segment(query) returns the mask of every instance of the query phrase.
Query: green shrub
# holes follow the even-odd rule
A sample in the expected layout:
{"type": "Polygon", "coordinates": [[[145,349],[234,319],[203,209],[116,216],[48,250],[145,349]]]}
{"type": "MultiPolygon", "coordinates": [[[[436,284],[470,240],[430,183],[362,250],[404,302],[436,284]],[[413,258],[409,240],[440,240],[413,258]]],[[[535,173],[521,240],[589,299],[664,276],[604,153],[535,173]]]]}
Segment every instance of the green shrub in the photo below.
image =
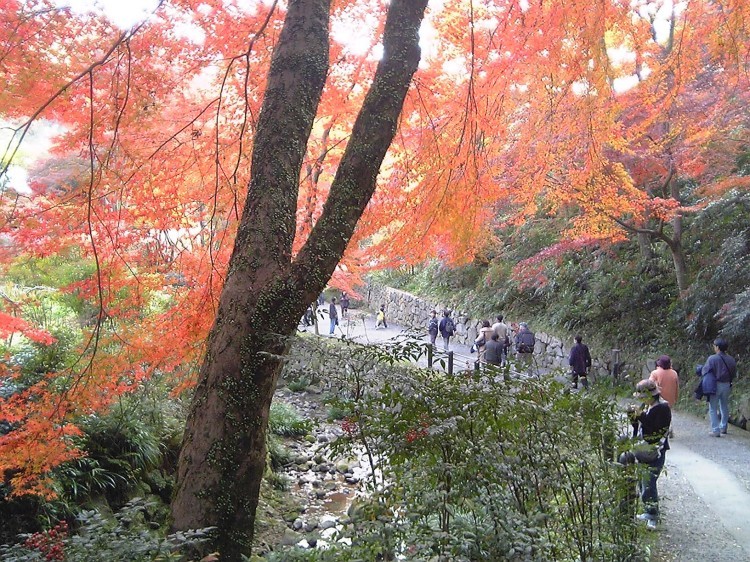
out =
{"type": "Polygon", "coordinates": [[[312,420],[302,418],[292,406],[282,402],[275,402],[271,405],[269,417],[269,431],[274,434],[287,437],[304,435],[310,432],[314,424],[312,420]]]}
{"type": "Polygon", "coordinates": [[[293,459],[293,452],[281,442],[277,436],[270,432],[267,436],[267,449],[271,467],[275,471],[291,463],[293,459]]]}
{"type": "Polygon", "coordinates": [[[409,560],[428,560],[437,557],[454,560],[587,560],[614,561],[638,559],[639,528],[634,524],[636,505],[632,498],[634,472],[613,462],[618,418],[614,403],[597,393],[571,394],[551,379],[518,381],[477,377],[443,377],[431,372],[414,370],[356,380],[364,389],[344,427],[347,436],[333,444],[338,449],[348,445],[365,450],[374,467],[370,489],[379,513],[355,518],[345,532],[355,546],[377,545],[382,556],[402,556],[409,560]]]}
{"type": "Polygon", "coordinates": [[[299,392],[304,392],[308,387],[311,383],[311,380],[307,378],[302,377],[297,379],[291,380],[287,385],[290,391],[298,393],[299,392]]]}
{"type": "Polygon", "coordinates": [[[329,401],[327,409],[327,421],[334,421],[341,420],[348,416],[352,414],[351,410],[340,403],[335,401],[329,401]]]}
{"type": "Polygon", "coordinates": [[[22,544],[0,546],[0,558],[5,562],[34,562],[44,560],[68,560],[78,562],[109,562],[116,561],[143,562],[161,562],[185,560],[187,554],[195,554],[199,559],[201,546],[209,539],[212,528],[177,533],[165,536],[160,529],[160,522],[155,522],[152,518],[153,505],[138,497],[129,502],[111,519],[94,510],[80,512],[76,518],[75,533],[69,532],[66,525],[59,525],[47,531],[25,536],[22,544]]]}

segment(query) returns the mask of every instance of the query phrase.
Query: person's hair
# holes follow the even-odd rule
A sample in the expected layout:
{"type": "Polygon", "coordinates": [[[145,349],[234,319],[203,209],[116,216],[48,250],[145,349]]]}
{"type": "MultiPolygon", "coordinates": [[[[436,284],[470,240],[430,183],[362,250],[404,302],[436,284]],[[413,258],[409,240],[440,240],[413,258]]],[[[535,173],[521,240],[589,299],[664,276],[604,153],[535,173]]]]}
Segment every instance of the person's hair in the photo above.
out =
{"type": "Polygon", "coordinates": [[[657,366],[662,368],[663,369],[671,369],[671,358],[667,355],[662,355],[657,359],[656,364],[657,366]]]}
{"type": "Polygon", "coordinates": [[[444,310],[443,315],[446,317],[450,316],[450,311],[448,310],[444,310]]]}
{"type": "Polygon", "coordinates": [[[497,321],[499,322],[503,322],[503,317],[504,319],[503,315],[498,315],[497,317],[497,321]]]}
{"type": "Polygon", "coordinates": [[[499,335],[497,333],[493,333],[491,336],[491,340],[498,341],[499,339],[499,335]]]}
{"type": "Polygon", "coordinates": [[[582,341],[582,336],[580,335],[576,335],[574,339],[575,339],[576,342],[580,344],[582,341]]]}
{"type": "Polygon", "coordinates": [[[653,397],[659,396],[660,390],[656,382],[650,379],[645,379],[636,384],[636,391],[639,393],[648,394],[653,397]]]}
{"type": "Polygon", "coordinates": [[[336,297],[332,297],[331,300],[331,302],[335,302],[336,301],[336,297]]]}
{"type": "Polygon", "coordinates": [[[438,313],[434,310],[432,311],[431,312],[432,315],[436,315],[438,313]]]}
{"type": "Polygon", "coordinates": [[[489,320],[483,320],[482,323],[482,327],[490,327],[490,323],[489,320]]]}
{"type": "Polygon", "coordinates": [[[728,342],[723,338],[719,337],[714,340],[714,345],[721,351],[727,351],[728,347],[728,342]]]}

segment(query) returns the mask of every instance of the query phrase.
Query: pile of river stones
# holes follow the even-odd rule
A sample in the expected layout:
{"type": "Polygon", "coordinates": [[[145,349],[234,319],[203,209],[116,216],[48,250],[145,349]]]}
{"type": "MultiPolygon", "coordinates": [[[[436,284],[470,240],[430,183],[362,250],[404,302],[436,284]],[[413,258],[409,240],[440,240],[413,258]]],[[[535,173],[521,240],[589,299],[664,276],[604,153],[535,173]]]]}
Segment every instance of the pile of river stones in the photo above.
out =
{"type": "Polygon", "coordinates": [[[283,469],[291,481],[290,492],[298,497],[302,503],[301,514],[288,522],[281,544],[312,548],[319,547],[329,541],[336,530],[349,520],[356,508],[355,499],[362,494],[363,483],[371,477],[372,472],[366,457],[361,453],[348,458],[331,458],[328,445],[344,433],[339,423],[326,421],[326,411],[320,400],[321,389],[310,387],[304,392],[298,393],[282,387],[276,391],[275,400],[284,402],[294,407],[302,418],[316,420],[316,425],[306,439],[287,442],[286,446],[292,451],[292,462],[283,469]]]}

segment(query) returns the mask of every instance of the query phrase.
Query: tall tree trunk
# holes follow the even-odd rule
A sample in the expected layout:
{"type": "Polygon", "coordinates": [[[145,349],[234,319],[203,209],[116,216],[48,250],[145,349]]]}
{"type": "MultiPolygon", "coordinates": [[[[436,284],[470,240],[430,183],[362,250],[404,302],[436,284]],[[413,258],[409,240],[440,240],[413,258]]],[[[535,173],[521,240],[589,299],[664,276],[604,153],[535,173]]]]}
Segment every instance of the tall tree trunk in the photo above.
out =
{"type": "MultiPolygon", "coordinates": [[[[670,250],[672,254],[677,284],[681,297],[688,288],[688,272],[684,249],[682,242],[683,234],[683,216],[681,211],[678,211],[672,219],[672,233],[671,240],[668,244],[670,250]]],[[[682,204],[680,188],[680,183],[673,179],[670,183],[670,196],[675,200],[682,204]]]]}
{"type": "Polygon", "coordinates": [[[654,257],[653,247],[650,235],[644,232],[637,232],[637,238],[641,256],[644,262],[651,262],[654,257]]]}
{"type": "Polygon", "coordinates": [[[676,278],[677,285],[681,295],[688,289],[688,269],[683,246],[682,246],[681,241],[674,241],[669,247],[672,255],[676,278]]]}
{"type": "Polygon", "coordinates": [[[418,32],[428,0],[391,0],[383,37],[384,53],[353,129],[321,216],[295,260],[291,256],[294,235],[298,186],[303,157],[328,68],[328,17],[331,0],[291,0],[275,52],[254,142],[250,185],[226,279],[189,416],[178,466],[177,489],[172,508],[174,530],[214,526],[219,529],[214,548],[220,552],[222,561],[238,561],[250,552],[261,481],[265,465],[265,438],[269,408],[286,348],[285,336],[292,335],[305,308],[320,294],[345,250],[356,225],[374,191],[380,166],[393,138],[409,84],[419,62],[418,32]]]}

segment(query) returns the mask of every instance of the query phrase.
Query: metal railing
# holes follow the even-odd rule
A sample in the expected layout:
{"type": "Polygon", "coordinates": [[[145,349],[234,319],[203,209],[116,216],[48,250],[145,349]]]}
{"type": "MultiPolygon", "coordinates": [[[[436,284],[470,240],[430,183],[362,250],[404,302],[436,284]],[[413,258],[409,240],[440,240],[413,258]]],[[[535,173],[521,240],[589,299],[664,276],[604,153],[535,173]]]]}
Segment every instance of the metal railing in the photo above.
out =
{"type": "Polygon", "coordinates": [[[476,357],[458,353],[451,350],[446,351],[437,349],[432,344],[425,344],[427,363],[428,368],[432,369],[435,368],[435,364],[443,361],[439,358],[445,357],[444,361],[445,371],[449,374],[454,374],[456,364],[465,361],[466,366],[477,372],[481,370],[482,363],[476,357]]]}

